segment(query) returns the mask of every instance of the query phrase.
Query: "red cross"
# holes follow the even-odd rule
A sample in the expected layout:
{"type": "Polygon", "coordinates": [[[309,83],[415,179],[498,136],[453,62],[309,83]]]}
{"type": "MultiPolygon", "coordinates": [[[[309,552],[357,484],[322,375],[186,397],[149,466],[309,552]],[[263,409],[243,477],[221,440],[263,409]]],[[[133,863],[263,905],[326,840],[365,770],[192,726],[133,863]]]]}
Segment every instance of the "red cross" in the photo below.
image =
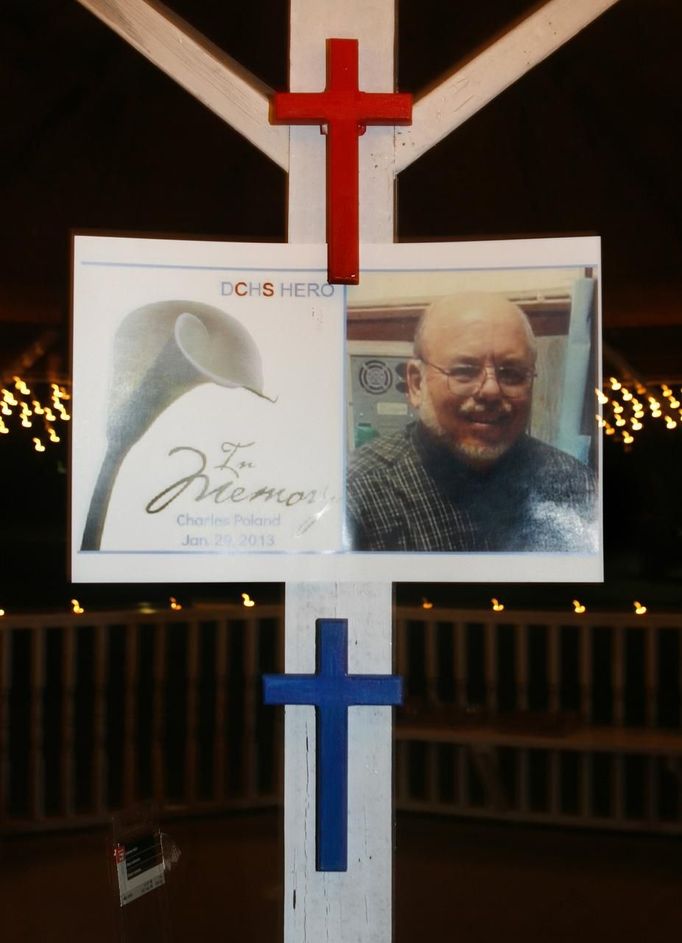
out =
{"type": "Polygon", "coordinates": [[[358,41],[353,39],[329,39],[327,43],[327,84],[324,93],[276,93],[274,97],[273,121],[291,124],[326,124],[327,144],[327,230],[329,283],[357,284],[359,276],[359,248],[358,137],[364,133],[367,124],[407,124],[411,122],[412,96],[408,94],[361,92],[358,87],[358,41]]]}

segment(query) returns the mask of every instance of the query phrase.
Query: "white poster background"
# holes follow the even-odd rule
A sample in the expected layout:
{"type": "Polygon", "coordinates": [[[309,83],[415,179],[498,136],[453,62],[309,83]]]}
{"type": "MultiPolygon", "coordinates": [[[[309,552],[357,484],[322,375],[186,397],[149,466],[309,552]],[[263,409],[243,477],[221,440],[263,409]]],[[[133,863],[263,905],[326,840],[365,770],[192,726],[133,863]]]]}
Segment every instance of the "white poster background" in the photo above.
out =
{"type": "MultiPolygon", "coordinates": [[[[345,314],[346,288],[327,285],[325,247],[281,244],[247,244],[99,236],[74,237],[73,310],[72,573],[74,582],[190,582],[250,580],[574,581],[602,579],[601,532],[595,553],[363,553],[347,550],[344,538],[344,483],[346,463],[345,314]],[[99,550],[80,549],[92,493],[107,447],[106,425],[117,377],[112,375],[117,331],[125,317],[145,304],[180,299],[216,307],[238,321],[252,336],[262,360],[264,399],[245,389],[202,383],[175,399],[129,450],[115,479],[99,550]],[[179,492],[165,508],[159,494],[179,492]],[[184,489],[177,483],[192,478],[184,489]]],[[[600,267],[599,239],[579,238],[361,247],[361,286],[349,290],[362,300],[364,273],[393,272],[396,296],[454,272],[470,272],[473,288],[477,271],[600,267]]]]}

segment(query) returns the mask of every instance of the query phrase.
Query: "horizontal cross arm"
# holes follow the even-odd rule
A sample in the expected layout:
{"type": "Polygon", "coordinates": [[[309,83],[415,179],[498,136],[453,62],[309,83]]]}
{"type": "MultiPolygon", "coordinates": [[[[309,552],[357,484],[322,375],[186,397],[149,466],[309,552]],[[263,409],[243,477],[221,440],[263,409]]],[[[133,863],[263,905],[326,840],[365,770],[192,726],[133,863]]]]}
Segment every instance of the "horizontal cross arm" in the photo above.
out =
{"type": "Polygon", "coordinates": [[[290,674],[286,675],[263,675],[263,700],[266,705],[315,705],[319,703],[321,695],[319,676],[315,675],[305,675],[290,674]]]}
{"type": "Polygon", "coordinates": [[[410,122],[412,109],[412,96],[407,94],[377,93],[356,92],[354,96],[347,92],[338,91],[308,93],[275,93],[273,100],[273,119],[293,124],[324,123],[336,120],[354,120],[361,124],[405,124],[410,122]]]}
{"type": "Polygon", "coordinates": [[[396,173],[401,171],[480,110],[495,97],[559,48],[619,0],[550,0],[469,62],[416,101],[411,128],[397,130],[396,173]]]}
{"type": "Polygon", "coordinates": [[[272,92],[268,87],[157,0],[77,0],[87,9],[217,115],[229,124],[286,171],[289,159],[289,132],[287,128],[269,124],[269,99],[272,92]]]}
{"type": "Polygon", "coordinates": [[[266,705],[312,705],[317,707],[336,706],[389,706],[402,704],[402,677],[391,675],[363,675],[339,676],[284,674],[286,675],[263,675],[263,700],[266,705]]]}
{"type": "Polygon", "coordinates": [[[394,675],[354,675],[349,678],[349,691],[346,697],[346,701],[349,706],[396,706],[402,704],[403,698],[403,690],[402,677],[394,675]]]}

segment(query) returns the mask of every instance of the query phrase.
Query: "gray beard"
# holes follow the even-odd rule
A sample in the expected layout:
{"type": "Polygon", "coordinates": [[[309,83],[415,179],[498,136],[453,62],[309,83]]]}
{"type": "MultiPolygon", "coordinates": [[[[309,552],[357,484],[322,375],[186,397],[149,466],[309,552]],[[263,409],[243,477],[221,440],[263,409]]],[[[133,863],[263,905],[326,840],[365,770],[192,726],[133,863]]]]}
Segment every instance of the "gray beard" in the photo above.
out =
{"type": "Polygon", "coordinates": [[[434,439],[443,446],[456,458],[465,464],[475,468],[486,468],[498,461],[509,449],[512,443],[501,443],[497,445],[462,443],[454,441],[437,420],[429,397],[424,397],[419,410],[420,421],[434,439]]]}

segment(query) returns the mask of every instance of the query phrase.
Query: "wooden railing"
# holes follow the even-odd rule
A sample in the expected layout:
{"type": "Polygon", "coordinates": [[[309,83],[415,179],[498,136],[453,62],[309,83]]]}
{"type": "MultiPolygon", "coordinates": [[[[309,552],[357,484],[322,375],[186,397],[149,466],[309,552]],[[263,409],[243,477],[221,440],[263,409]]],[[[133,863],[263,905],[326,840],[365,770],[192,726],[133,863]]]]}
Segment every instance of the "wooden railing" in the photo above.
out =
{"type": "Polygon", "coordinates": [[[397,612],[397,670],[407,678],[407,701],[396,723],[398,808],[462,815],[612,828],[678,832],[682,829],[680,800],[682,744],[680,709],[682,616],[643,617],[618,613],[567,616],[540,612],[491,613],[414,609],[397,612]]]}
{"type": "MultiPolygon", "coordinates": [[[[396,715],[396,804],[399,809],[587,826],[681,832],[682,734],[680,707],[682,648],[681,616],[573,615],[534,612],[494,613],[401,608],[396,612],[396,670],[405,676],[407,701],[396,715]]],[[[40,830],[104,823],[112,811],[152,798],[164,816],[274,805],[281,801],[281,712],[261,705],[261,673],[282,670],[283,632],[280,606],[251,609],[231,607],[145,613],[141,611],[0,618],[0,832],[40,830]]]]}
{"type": "Polygon", "coordinates": [[[162,814],[187,814],[279,803],[281,754],[277,712],[262,705],[259,676],[265,671],[278,670],[282,660],[281,608],[262,606],[253,611],[239,607],[205,610],[195,608],[178,612],[124,612],[5,619],[0,620],[0,829],[7,831],[55,828],[103,822],[112,810],[152,798],[162,814]]]}

